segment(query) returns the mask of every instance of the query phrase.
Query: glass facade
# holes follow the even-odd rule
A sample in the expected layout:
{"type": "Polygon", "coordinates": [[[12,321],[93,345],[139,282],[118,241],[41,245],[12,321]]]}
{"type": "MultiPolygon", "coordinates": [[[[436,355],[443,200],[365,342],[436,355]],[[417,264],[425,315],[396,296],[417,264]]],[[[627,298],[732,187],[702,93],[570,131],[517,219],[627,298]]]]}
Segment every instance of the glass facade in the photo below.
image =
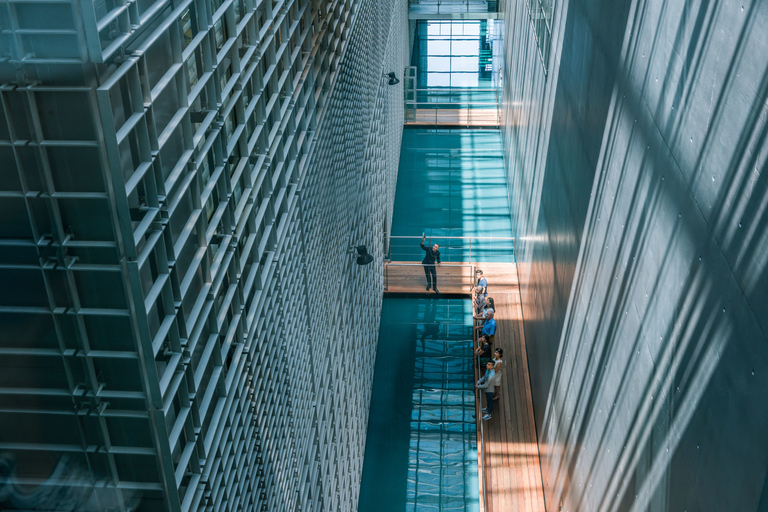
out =
{"type": "Polygon", "coordinates": [[[347,511],[356,510],[382,286],[379,274],[360,271],[347,252],[350,244],[365,244],[378,262],[383,256],[382,228],[390,225],[403,119],[403,91],[382,81],[382,68],[402,73],[407,55],[407,4],[394,1],[149,0],[131,1],[8,0],[0,4],[0,282],[11,291],[0,296],[0,509],[189,511],[264,510],[347,511]],[[335,360],[338,340],[356,339],[356,364],[335,360]]]}
{"type": "Polygon", "coordinates": [[[465,88],[494,86],[494,67],[493,46],[495,36],[494,29],[499,23],[492,19],[463,21],[449,20],[417,21],[412,62],[418,69],[419,74],[417,82],[418,88],[439,87],[465,88]]]}
{"type": "Polygon", "coordinates": [[[477,511],[479,506],[477,443],[473,361],[467,355],[472,350],[471,303],[461,299],[408,298],[385,298],[383,306],[360,500],[359,512],[420,511],[477,511]]]}

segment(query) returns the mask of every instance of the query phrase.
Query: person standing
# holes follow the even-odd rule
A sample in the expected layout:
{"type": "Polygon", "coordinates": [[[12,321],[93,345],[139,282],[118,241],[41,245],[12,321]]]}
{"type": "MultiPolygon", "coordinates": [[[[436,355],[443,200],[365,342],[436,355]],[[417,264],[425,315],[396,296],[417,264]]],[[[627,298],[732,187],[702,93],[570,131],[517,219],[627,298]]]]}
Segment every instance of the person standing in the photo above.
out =
{"type": "Polygon", "coordinates": [[[478,346],[473,353],[478,357],[481,368],[484,364],[484,363],[491,359],[492,356],[491,347],[487,339],[481,336],[478,340],[478,346]]]}
{"type": "Polygon", "coordinates": [[[493,400],[497,400],[499,396],[501,384],[501,379],[503,363],[502,357],[503,355],[503,349],[497,347],[494,351],[494,355],[492,361],[494,364],[494,379],[493,385],[494,387],[493,400]]]}
{"type": "Polygon", "coordinates": [[[481,409],[484,414],[481,420],[488,420],[492,418],[493,402],[494,379],[495,373],[493,369],[494,365],[493,361],[488,361],[486,365],[486,371],[483,377],[477,381],[476,387],[486,394],[486,408],[481,409]]]}
{"type": "Polygon", "coordinates": [[[486,304],[486,299],[487,295],[484,292],[482,287],[478,286],[475,289],[475,297],[474,304],[475,314],[480,314],[486,304]]]}
{"type": "Polygon", "coordinates": [[[496,322],[494,318],[495,314],[492,309],[487,311],[486,312],[484,325],[480,326],[476,326],[474,330],[481,330],[479,337],[485,337],[492,341],[492,337],[496,336],[495,335],[496,327],[496,322]]]}
{"type": "Polygon", "coordinates": [[[437,275],[435,263],[439,266],[441,265],[439,247],[437,243],[430,247],[425,247],[424,243],[425,239],[425,235],[423,235],[420,246],[426,253],[424,258],[422,261],[427,282],[426,290],[429,291],[431,287],[437,293],[439,293],[437,286],[437,275]]]}
{"type": "Polygon", "coordinates": [[[496,322],[494,318],[495,315],[493,311],[489,311],[486,315],[486,320],[483,326],[480,334],[490,339],[495,336],[496,326],[496,322]]]}
{"type": "Polygon", "coordinates": [[[483,276],[483,270],[477,269],[475,273],[476,279],[476,284],[473,288],[473,296],[475,292],[474,287],[482,287],[482,293],[487,294],[487,280],[483,276]]]}

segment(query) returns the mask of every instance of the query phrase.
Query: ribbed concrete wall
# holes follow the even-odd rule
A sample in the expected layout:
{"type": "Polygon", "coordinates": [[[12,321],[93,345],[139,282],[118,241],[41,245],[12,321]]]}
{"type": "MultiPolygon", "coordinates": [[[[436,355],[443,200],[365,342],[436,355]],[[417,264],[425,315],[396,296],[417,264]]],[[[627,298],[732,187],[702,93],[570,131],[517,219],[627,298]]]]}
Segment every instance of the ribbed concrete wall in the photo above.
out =
{"type": "Polygon", "coordinates": [[[506,2],[505,144],[521,278],[523,308],[546,499],[548,510],[579,511],[624,510],[765,510],[768,506],[768,441],[766,437],[768,388],[768,256],[768,188],[766,171],[768,119],[768,5],[763,2],[673,2],[658,0],[614,2],[556,1],[552,26],[552,51],[544,72],[525,2],[506,2]]]}

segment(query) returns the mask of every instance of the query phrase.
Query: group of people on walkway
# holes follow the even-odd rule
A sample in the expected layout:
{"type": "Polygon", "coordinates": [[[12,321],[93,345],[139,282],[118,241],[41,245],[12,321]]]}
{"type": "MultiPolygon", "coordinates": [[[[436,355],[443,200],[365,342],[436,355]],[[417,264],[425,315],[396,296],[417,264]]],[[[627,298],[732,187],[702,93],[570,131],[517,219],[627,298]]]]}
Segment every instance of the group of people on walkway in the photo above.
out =
{"type": "Polygon", "coordinates": [[[478,381],[475,386],[486,395],[486,407],[482,409],[483,415],[482,419],[487,420],[491,419],[494,406],[494,400],[498,399],[500,390],[503,364],[503,349],[499,348],[492,349],[496,331],[495,308],[494,299],[488,296],[487,280],[483,275],[483,271],[478,269],[476,273],[476,282],[472,291],[474,308],[474,318],[475,322],[474,331],[477,335],[477,345],[475,353],[481,365],[485,362],[486,372],[478,381]]]}
{"type": "MultiPolygon", "coordinates": [[[[475,354],[481,364],[485,363],[486,371],[482,378],[475,385],[485,393],[487,406],[482,409],[483,415],[482,420],[491,420],[495,400],[499,398],[503,361],[503,350],[500,348],[492,349],[496,331],[495,308],[494,299],[488,296],[487,283],[482,270],[478,269],[475,275],[475,282],[472,291],[474,310],[474,330],[477,340],[475,354]]],[[[438,294],[436,266],[441,266],[439,244],[435,243],[431,246],[424,246],[426,238],[424,234],[419,247],[426,252],[422,262],[427,283],[425,291],[433,290],[438,294]]]]}

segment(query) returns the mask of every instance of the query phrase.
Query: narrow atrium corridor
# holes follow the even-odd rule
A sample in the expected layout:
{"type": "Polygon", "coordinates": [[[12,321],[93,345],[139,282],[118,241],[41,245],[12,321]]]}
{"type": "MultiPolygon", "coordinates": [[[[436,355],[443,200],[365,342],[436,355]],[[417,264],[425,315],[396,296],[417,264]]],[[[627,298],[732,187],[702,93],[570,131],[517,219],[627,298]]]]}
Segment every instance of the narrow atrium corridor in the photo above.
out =
{"type": "Polygon", "coordinates": [[[768,512],[768,0],[0,0],[0,511],[86,512],[768,512]],[[490,299],[469,300],[485,278],[490,299]],[[481,382],[495,348],[494,380],[481,382]]]}
{"type": "Polygon", "coordinates": [[[405,127],[404,132],[389,254],[385,270],[387,290],[383,306],[359,507],[359,512],[416,511],[470,511],[499,512],[510,509],[535,512],[544,511],[542,488],[516,274],[514,270],[514,244],[499,130],[405,127]],[[496,301],[498,329],[495,346],[506,350],[506,369],[493,419],[481,423],[474,381],[478,379],[472,329],[472,303],[469,293],[475,269],[483,267],[491,295],[496,301]],[[442,294],[423,290],[424,276],[419,262],[425,253],[419,246],[421,234],[440,246],[442,265],[436,270],[442,294]],[[459,277],[456,269],[472,269],[459,277]]]}

